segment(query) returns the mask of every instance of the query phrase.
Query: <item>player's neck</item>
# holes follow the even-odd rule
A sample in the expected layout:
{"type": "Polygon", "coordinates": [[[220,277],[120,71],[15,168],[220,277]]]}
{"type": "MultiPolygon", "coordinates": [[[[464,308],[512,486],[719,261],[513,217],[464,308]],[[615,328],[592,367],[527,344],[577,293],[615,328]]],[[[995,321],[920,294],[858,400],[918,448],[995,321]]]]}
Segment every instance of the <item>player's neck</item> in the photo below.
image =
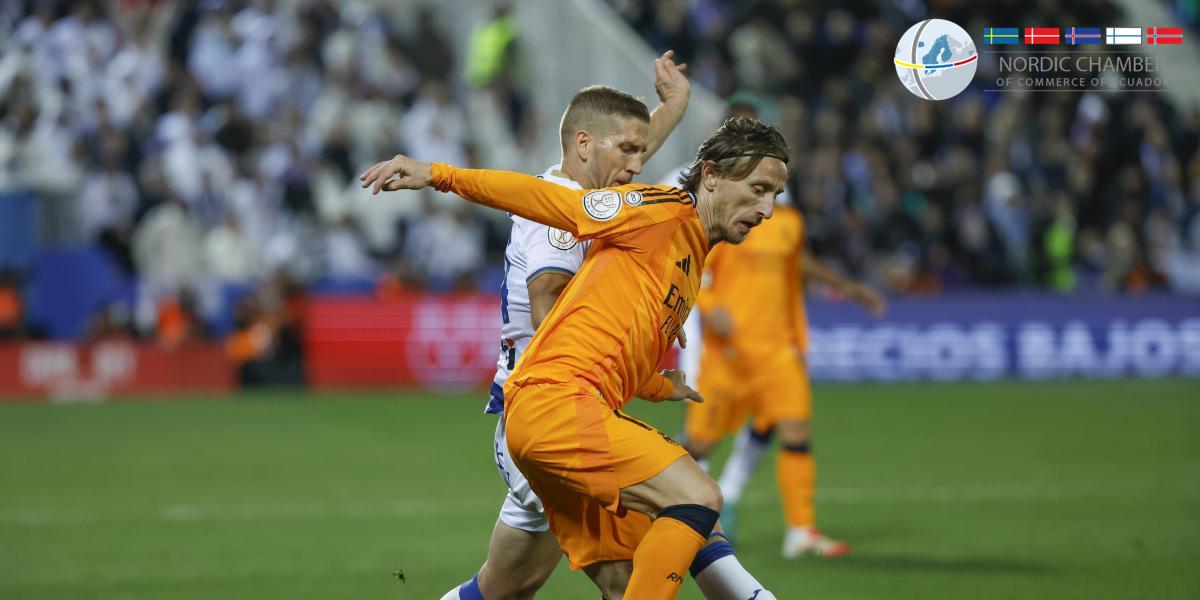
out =
{"type": "Polygon", "coordinates": [[[716,218],[714,211],[715,201],[712,192],[702,187],[692,194],[696,200],[697,212],[703,228],[707,236],[710,249],[715,244],[721,241],[715,228],[716,218]]]}
{"type": "Polygon", "coordinates": [[[571,180],[578,184],[583,189],[597,189],[607,187],[603,182],[594,181],[586,175],[589,173],[584,164],[576,162],[572,162],[563,157],[560,161],[560,167],[554,174],[571,180]]]}

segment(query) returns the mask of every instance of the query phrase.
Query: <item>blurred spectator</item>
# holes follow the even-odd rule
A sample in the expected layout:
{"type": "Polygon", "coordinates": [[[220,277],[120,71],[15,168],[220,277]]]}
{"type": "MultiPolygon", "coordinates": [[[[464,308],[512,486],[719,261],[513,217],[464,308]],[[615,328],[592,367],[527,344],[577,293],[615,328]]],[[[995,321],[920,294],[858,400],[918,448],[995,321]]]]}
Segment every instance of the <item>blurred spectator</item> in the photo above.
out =
{"type": "Polygon", "coordinates": [[[408,238],[403,250],[408,263],[416,267],[418,275],[433,290],[446,291],[460,287],[468,275],[473,274],[482,260],[485,235],[480,225],[468,219],[468,208],[460,204],[442,206],[429,202],[429,211],[410,222],[408,238]]]}
{"type": "Polygon", "coordinates": [[[209,335],[197,312],[196,297],[190,289],[183,289],[177,297],[166,298],[159,303],[155,329],[157,341],[160,347],[167,350],[175,349],[188,344],[208,339],[209,335]]]}
{"type": "Polygon", "coordinates": [[[5,267],[0,270],[0,339],[21,339],[27,335],[25,322],[23,293],[19,275],[12,269],[5,267]]]}
{"type": "Polygon", "coordinates": [[[401,129],[410,155],[418,160],[444,162],[451,164],[467,164],[465,143],[466,135],[466,121],[462,110],[452,101],[444,84],[431,80],[423,86],[417,100],[401,121],[401,129]]]}
{"type": "Polygon", "coordinates": [[[132,316],[128,306],[121,303],[113,303],[98,310],[89,317],[83,340],[86,343],[94,343],[116,341],[130,341],[136,339],[136,332],[133,327],[132,316]]]}
{"type": "Polygon", "coordinates": [[[234,214],[226,215],[224,222],[208,231],[203,241],[205,258],[208,273],[220,283],[229,283],[250,284],[259,279],[262,274],[262,266],[257,249],[251,239],[246,236],[234,214]]]}
{"type": "Polygon", "coordinates": [[[201,238],[201,227],[192,215],[189,206],[181,201],[175,200],[161,204],[150,212],[134,235],[132,242],[134,260],[145,284],[172,294],[198,283],[203,271],[203,258],[201,238]]]}
{"type": "Polygon", "coordinates": [[[298,385],[303,383],[302,327],[305,300],[302,288],[283,272],[277,272],[257,294],[241,297],[234,309],[234,330],[225,343],[226,354],[238,365],[239,380],[244,385],[298,385]]]}

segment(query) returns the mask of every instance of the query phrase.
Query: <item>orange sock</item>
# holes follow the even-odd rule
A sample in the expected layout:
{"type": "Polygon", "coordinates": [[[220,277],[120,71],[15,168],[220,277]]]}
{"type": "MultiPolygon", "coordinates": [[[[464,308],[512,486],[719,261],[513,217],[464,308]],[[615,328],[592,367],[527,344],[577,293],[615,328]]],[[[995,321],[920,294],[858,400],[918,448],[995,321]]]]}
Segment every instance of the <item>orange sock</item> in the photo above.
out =
{"type": "Polygon", "coordinates": [[[705,538],[689,525],[670,517],[659,517],[653,524],[636,549],[633,558],[633,570],[624,597],[633,600],[645,600],[674,599],[680,591],[682,582],[696,554],[705,544],[705,538]]]}
{"type": "Polygon", "coordinates": [[[790,449],[785,446],[780,452],[777,461],[777,479],[787,524],[792,527],[810,526],[814,524],[814,501],[815,461],[807,447],[790,449]]]}

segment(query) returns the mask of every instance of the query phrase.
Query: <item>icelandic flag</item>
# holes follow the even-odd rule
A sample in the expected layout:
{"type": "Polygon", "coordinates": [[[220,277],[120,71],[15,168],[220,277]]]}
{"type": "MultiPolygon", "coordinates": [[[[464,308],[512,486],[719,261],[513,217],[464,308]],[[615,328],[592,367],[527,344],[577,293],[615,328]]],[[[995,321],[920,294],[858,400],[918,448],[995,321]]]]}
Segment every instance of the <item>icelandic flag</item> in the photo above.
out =
{"type": "Polygon", "coordinates": [[[989,27],[985,29],[984,38],[989,45],[995,45],[1018,44],[1020,40],[1018,28],[1003,28],[989,27]]]}
{"type": "Polygon", "coordinates": [[[1024,30],[1024,43],[1028,45],[1054,45],[1059,43],[1059,28],[1050,28],[1026,27],[1024,30]]]}
{"type": "Polygon", "coordinates": [[[1111,45],[1139,45],[1142,41],[1142,33],[1140,28],[1107,27],[1106,30],[1106,44],[1111,45]]]}
{"type": "Polygon", "coordinates": [[[1075,45],[1083,45],[1100,44],[1102,41],[1102,35],[1099,28],[1070,27],[1064,34],[1064,38],[1068,44],[1075,45]]]}
{"type": "Polygon", "coordinates": [[[1152,27],[1145,30],[1145,43],[1151,45],[1178,45],[1182,43],[1183,36],[1183,32],[1182,28],[1176,27],[1152,27]]]}

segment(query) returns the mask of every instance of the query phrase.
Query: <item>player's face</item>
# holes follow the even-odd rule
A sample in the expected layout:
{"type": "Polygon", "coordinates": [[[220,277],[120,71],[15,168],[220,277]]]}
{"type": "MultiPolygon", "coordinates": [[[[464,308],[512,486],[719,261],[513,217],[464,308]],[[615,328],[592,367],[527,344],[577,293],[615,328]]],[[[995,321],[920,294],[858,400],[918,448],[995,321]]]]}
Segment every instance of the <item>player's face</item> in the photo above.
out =
{"type": "Polygon", "coordinates": [[[635,118],[618,118],[612,128],[601,135],[589,149],[588,168],[592,186],[597,188],[618,186],[630,183],[634,177],[641,172],[643,164],[643,155],[647,147],[648,123],[635,118]]]}
{"type": "Polygon", "coordinates": [[[735,244],[742,242],[751,229],[772,216],[776,197],[783,191],[788,173],[785,164],[777,158],[765,157],[748,176],[737,180],[721,177],[714,177],[713,198],[714,225],[719,240],[735,244]]]}

